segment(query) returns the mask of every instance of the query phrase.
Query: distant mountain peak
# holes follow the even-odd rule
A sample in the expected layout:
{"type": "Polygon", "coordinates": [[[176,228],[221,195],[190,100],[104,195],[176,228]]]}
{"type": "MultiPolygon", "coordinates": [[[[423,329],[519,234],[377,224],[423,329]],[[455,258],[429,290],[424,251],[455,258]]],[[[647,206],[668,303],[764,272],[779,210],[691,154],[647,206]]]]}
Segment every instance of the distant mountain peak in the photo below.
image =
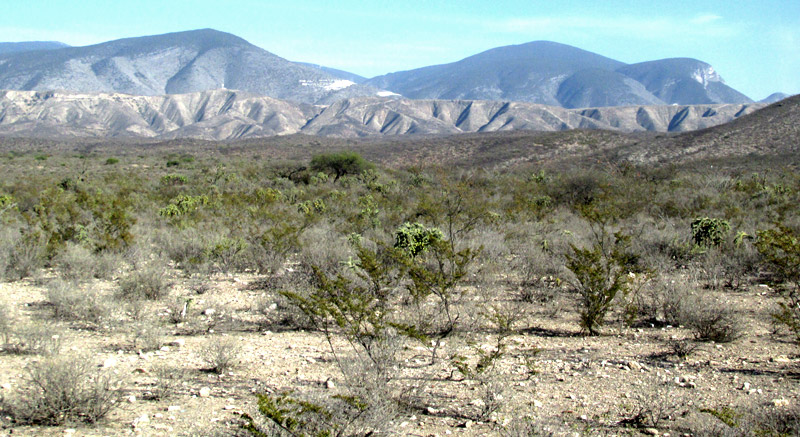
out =
{"type": "Polygon", "coordinates": [[[69,90],[81,92],[114,92],[137,95],[181,94],[223,88],[242,90],[257,94],[305,103],[324,103],[341,98],[376,94],[379,90],[342,79],[318,68],[313,68],[289,61],[258,47],[235,35],[212,29],[200,29],[156,35],[121,39],[83,47],[75,47],[51,51],[44,55],[23,52],[0,55],[0,89],[29,90],[69,90]]]}

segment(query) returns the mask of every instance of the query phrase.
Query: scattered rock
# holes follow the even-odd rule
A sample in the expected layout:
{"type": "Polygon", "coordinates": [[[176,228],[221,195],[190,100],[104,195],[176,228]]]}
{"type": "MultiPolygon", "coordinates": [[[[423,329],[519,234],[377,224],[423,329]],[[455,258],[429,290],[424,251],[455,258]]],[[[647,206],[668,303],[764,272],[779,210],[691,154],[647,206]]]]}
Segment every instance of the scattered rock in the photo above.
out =
{"type": "Polygon", "coordinates": [[[109,357],[111,358],[106,359],[101,366],[101,367],[106,368],[114,367],[118,364],[118,360],[113,357],[109,357]]]}
{"type": "Polygon", "coordinates": [[[658,436],[660,435],[658,430],[654,428],[644,428],[643,430],[642,428],[642,433],[646,435],[658,436]]]}
{"type": "Polygon", "coordinates": [[[217,311],[213,308],[208,308],[203,311],[203,314],[207,316],[211,316],[215,314],[216,312],[217,311]]]}
{"type": "Polygon", "coordinates": [[[534,400],[533,402],[533,406],[536,408],[541,408],[543,407],[543,403],[542,402],[538,400],[534,400]]]}
{"type": "Polygon", "coordinates": [[[333,389],[336,387],[335,384],[332,379],[328,379],[325,383],[326,388],[329,389],[333,389]]]}
{"type": "Polygon", "coordinates": [[[143,368],[137,368],[133,370],[132,373],[137,374],[147,374],[148,372],[143,368]]]}
{"type": "Polygon", "coordinates": [[[227,411],[234,410],[236,407],[233,405],[226,405],[222,408],[227,411]]]}
{"type": "Polygon", "coordinates": [[[477,406],[475,407],[481,408],[485,407],[485,403],[483,400],[479,399],[475,399],[470,402],[470,405],[477,406]]]}
{"type": "Polygon", "coordinates": [[[463,423],[458,425],[458,427],[467,429],[472,428],[473,424],[474,426],[474,421],[470,420],[468,420],[463,423]]]}
{"type": "Polygon", "coordinates": [[[186,346],[185,345],[185,339],[179,338],[168,343],[169,346],[180,347],[186,346]]]}
{"type": "Polygon", "coordinates": [[[171,405],[173,406],[168,406],[166,410],[167,411],[171,412],[180,411],[182,410],[182,407],[177,405],[171,405]]]}
{"type": "Polygon", "coordinates": [[[10,390],[12,387],[13,386],[9,383],[3,383],[0,387],[1,388],[5,390],[10,390]]]}
{"type": "Polygon", "coordinates": [[[126,399],[128,403],[135,403],[137,400],[136,396],[132,395],[131,395],[126,398],[126,399]]]}
{"type": "Polygon", "coordinates": [[[146,414],[140,416],[133,420],[132,425],[134,428],[144,423],[149,423],[150,419],[148,415],[146,414]]]}
{"type": "Polygon", "coordinates": [[[770,402],[776,407],[788,407],[790,403],[788,402],[790,401],[784,398],[780,398],[782,399],[774,399],[770,402]]]}
{"type": "Polygon", "coordinates": [[[205,398],[209,397],[211,393],[211,389],[208,387],[202,387],[199,391],[199,397],[204,398],[205,398]]]}

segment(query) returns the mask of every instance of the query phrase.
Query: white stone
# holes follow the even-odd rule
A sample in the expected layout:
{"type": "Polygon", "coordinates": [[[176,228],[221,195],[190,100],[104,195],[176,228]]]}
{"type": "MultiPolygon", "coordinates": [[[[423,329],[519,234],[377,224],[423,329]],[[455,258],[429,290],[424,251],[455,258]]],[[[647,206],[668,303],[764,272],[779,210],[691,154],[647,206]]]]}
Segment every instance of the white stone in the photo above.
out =
{"type": "Polygon", "coordinates": [[[776,407],[788,407],[790,403],[789,404],[789,400],[782,398],[780,399],[774,399],[770,402],[776,407]]]}
{"type": "Polygon", "coordinates": [[[205,398],[210,396],[211,392],[211,389],[208,387],[202,387],[199,391],[199,395],[201,398],[205,398]]]}

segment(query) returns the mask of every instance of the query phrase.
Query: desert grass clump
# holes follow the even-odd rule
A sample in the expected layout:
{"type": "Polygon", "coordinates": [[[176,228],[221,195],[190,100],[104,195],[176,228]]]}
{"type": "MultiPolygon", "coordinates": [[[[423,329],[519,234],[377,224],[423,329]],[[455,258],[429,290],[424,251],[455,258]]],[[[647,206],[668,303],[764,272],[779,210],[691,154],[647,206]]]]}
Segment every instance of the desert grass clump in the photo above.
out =
{"type": "Polygon", "coordinates": [[[84,357],[63,356],[32,363],[26,370],[26,376],[20,392],[14,398],[2,400],[2,408],[17,424],[48,425],[59,425],[76,422],[96,423],[118,406],[121,393],[113,374],[96,368],[91,360],[84,357]]]}

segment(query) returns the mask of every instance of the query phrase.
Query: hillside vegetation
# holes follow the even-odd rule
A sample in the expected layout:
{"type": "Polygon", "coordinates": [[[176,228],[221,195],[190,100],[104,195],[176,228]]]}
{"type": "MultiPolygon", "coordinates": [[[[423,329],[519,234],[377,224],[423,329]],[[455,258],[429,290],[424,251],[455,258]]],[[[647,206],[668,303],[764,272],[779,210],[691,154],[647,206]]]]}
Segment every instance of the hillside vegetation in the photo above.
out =
{"type": "MultiPolygon", "coordinates": [[[[728,435],[789,435],[798,432],[797,390],[798,284],[800,173],[788,160],[776,166],[772,157],[659,166],[590,158],[605,150],[623,150],[610,132],[601,146],[579,132],[535,138],[550,141],[558,159],[526,159],[512,144],[532,137],[497,136],[508,154],[470,165],[461,154],[416,143],[417,151],[380,148],[373,142],[296,146],[277,159],[263,143],[189,147],[185,144],[79,147],[47,143],[36,152],[7,145],[0,162],[0,275],[3,279],[2,369],[4,377],[2,426],[23,434],[90,424],[104,434],[124,434],[132,427],[149,434],[367,435],[386,432],[540,435],[659,432],[728,435]],[[459,166],[438,166],[423,150],[452,155],[459,166]],[[582,152],[570,155],[562,147],[572,141],[582,152]],[[68,396],[53,400],[51,390],[63,390],[68,396]]],[[[492,157],[502,148],[480,150],[481,136],[443,140],[492,157]]]]}

